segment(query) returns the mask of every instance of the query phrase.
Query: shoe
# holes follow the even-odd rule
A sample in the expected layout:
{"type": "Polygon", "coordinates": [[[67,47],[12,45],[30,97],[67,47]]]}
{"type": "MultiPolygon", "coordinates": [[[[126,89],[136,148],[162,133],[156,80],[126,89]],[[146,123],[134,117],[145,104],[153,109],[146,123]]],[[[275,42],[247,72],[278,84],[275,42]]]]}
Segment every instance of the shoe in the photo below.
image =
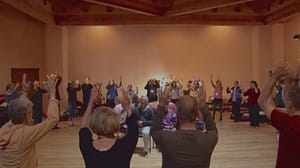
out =
{"type": "Polygon", "coordinates": [[[149,157],[149,152],[145,151],[144,153],[144,157],[149,157]]]}

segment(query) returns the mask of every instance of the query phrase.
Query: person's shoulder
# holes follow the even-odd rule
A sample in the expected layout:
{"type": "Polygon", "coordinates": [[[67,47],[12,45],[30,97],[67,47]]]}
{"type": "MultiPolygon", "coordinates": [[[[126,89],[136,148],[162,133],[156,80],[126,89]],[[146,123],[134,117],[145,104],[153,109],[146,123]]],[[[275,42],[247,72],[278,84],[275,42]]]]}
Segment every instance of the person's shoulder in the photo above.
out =
{"type": "Polygon", "coordinates": [[[90,128],[85,127],[81,127],[79,131],[80,136],[81,135],[85,134],[83,135],[91,134],[90,130],[88,129],[90,128]]]}

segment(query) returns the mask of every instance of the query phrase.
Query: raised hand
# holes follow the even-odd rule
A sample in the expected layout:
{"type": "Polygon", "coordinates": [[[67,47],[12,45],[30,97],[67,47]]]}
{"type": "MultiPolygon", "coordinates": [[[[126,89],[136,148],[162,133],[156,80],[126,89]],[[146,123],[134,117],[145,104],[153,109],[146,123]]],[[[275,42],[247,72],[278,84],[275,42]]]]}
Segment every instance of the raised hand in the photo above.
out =
{"type": "Polygon", "coordinates": [[[48,89],[49,95],[50,93],[50,98],[55,98],[56,88],[57,80],[56,75],[51,74],[50,77],[48,74],[47,76],[48,78],[46,84],[48,89]]]}
{"type": "Polygon", "coordinates": [[[287,76],[288,75],[289,75],[288,69],[287,65],[288,67],[287,63],[282,63],[284,64],[279,65],[275,70],[272,75],[272,79],[273,78],[277,80],[279,80],[287,76]]]}

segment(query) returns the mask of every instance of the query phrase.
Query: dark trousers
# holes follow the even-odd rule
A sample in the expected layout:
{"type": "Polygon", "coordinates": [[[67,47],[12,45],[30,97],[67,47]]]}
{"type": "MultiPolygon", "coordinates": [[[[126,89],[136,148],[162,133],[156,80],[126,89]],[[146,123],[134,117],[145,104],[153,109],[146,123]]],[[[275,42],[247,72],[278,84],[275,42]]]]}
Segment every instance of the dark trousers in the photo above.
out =
{"type": "Polygon", "coordinates": [[[241,101],[234,101],[236,102],[232,102],[232,112],[234,115],[234,121],[236,122],[240,121],[240,109],[241,101]]]}
{"type": "Polygon", "coordinates": [[[115,106],[114,99],[107,99],[106,104],[108,107],[114,108],[115,106]]]}
{"type": "Polygon", "coordinates": [[[43,112],[42,107],[33,107],[33,114],[34,124],[37,124],[42,122],[42,110],[43,112]]]}
{"type": "Polygon", "coordinates": [[[256,103],[256,105],[248,105],[248,110],[250,118],[250,126],[259,126],[260,120],[259,111],[259,107],[256,103]]]}
{"type": "Polygon", "coordinates": [[[217,108],[218,106],[219,108],[220,116],[220,120],[219,118],[220,122],[222,120],[223,106],[223,99],[214,99],[213,102],[213,119],[215,119],[215,112],[217,108]]]}
{"type": "Polygon", "coordinates": [[[75,118],[76,106],[76,101],[69,101],[69,118],[71,119],[75,118]]]}

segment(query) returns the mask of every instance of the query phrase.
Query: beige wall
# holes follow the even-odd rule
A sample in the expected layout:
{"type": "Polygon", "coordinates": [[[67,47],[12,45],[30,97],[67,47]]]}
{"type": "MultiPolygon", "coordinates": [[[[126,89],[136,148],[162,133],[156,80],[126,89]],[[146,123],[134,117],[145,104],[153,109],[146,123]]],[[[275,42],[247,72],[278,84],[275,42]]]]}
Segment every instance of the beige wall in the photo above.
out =
{"type": "Polygon", "coordinates": [[[0,83],[0,93],[4,93],[6,84],[10,82],[10,68],[40,68],[40,75],[43,75],[45,71],[44,67],[45,67],[44,55],[45,51],[45,40],[44,25],[28,16],[21,13],[12,8],[7,6],[0,2],[0,61],[0,74],[1,78],[0,83]]]}
{"type": "MultiPolygon", "coordinates": [[[[168,77],[172,74],[177,79],[183,79],[184,83],[194,77],[208,81],[211,74],[217,79],[221,79],[226,87],[231,85],[233,80],[239,80],[244,88],[248,88],[248,81],[257,80],[261,87],[268,77],[268,71],[284,60],[288,60],[295,67],[300,55],[299,42],[292,40],[292,36],[300,32],[300,16],[285,24],[278,24],[267,26],[207,26],[195,25],[191,26],[183,25],[151,25],[113,26],[71,26],[67,27],[44,25],[17,11],[0,3],[1,14],[0,19],[0,33],[2,38],[0,40],[1,61],[0,71],[2,78],[0,82],[0,90],[3,91],[6,84],[10,79],[10,67],[41,67],[41,74],[52,72],[62,74],[64,81],[61,89],[63,99],[66,99],[65,86],[68,79],[72,80],[80,79],[82,83],[86,76],[90,76],[92,80],[101,81],[106,85],[109,79],[115,79],[117,82],[121,74],[124,80],[124,85],[131,83],[143,91],[143,86],[149,78],[157,78],[168,77]]],[[[213,92],[207,81],[209,95],[213,92]]]]}
{"type": "Polygon", "coordinates": [[[285,44],[285,58],[294,69],[300,62],[300,41],[297,41],[293,40],[293,36],[296,34],[300,34],[300,16],[299,16],[297,17],[296,17],[287,23],[286,23],[284,28],[285,30],[285,36],[284,40],[285,44]]]}
{"type": "Polygon", "coordinates": [[[147,80],[154,77],[160,79],[164,76],[169,77],[170,73],[177,78],[182,78],[184,82],[195,77],[203,79],[207,82],[208,89],[211,93],[211,87],[208,82],[210,74],[222,80],[225,86],[231,85],[233,80],[240,80],[243,86],[248,87],[248,83],[252,78],[252,28],[245,26],[237,27],[239,26],[100,26],[80,27],[72,26],[68,28],[68,66],[69,76],[70,80],[79,79],[83,80],[85,76],[91,76],[92,80],[102,81],[106,85],[109,79],[114,79],[118,81],[120,75],[123,76],[125,84],[131,83],[138,86],[141,91],[144,91],[143,87],[147,80]]]}

